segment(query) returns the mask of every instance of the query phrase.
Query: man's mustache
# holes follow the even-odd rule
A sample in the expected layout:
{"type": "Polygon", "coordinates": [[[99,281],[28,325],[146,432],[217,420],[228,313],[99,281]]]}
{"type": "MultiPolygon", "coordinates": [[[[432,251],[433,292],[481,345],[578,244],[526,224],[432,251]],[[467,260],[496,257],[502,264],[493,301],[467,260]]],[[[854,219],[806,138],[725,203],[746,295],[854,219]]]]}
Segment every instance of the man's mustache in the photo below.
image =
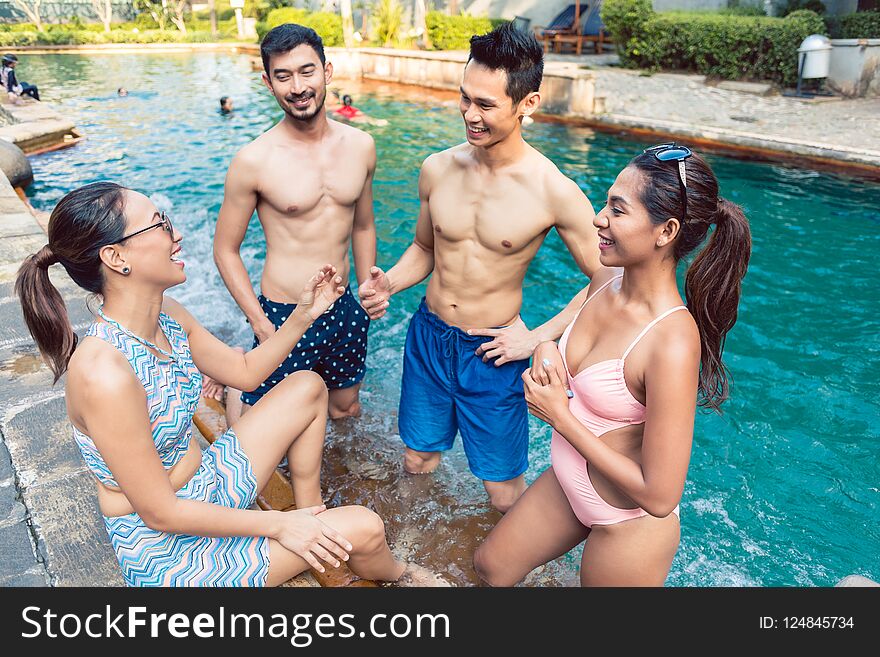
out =
{"type": "Polygon", "coordinates": [[[286,96],[285,99],[289,102],[294,102],[309,99],[315,97],[316,94],[313,92],[295,96],[286,96]]]}

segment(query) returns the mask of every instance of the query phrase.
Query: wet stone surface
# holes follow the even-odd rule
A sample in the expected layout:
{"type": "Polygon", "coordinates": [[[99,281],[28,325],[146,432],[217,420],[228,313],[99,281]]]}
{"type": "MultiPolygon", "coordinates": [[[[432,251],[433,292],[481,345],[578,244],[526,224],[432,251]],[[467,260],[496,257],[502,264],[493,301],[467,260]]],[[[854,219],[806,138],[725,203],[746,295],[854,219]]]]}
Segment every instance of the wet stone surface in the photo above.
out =
{"type": "Polygon", "coordinates": [[[88,472],[81,472],[52,482],[29,487],[23,494],[26,505],[34,514],[32,521],[43,542],[42,547],[55,586],[123,586],[124,582],[97,505],[94,480],[88,472]]]}

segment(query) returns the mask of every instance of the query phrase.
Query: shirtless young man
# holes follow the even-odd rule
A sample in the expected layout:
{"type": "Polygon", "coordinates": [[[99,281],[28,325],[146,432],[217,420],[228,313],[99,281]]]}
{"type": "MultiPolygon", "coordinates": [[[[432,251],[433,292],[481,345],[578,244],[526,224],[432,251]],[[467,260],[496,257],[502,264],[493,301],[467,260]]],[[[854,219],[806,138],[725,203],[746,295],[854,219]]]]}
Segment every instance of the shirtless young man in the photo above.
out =
{"type": "Polygon", "coordinates": [[[418,283],[433,272],[425,298],[410,322],[406,341],[399,419],[400,435],[406,446],[404,464],[410,473],[428,473],[438,466],[442,451],[450,449],[460,429],[471,471],[482,480],[495,508],[505,512],[526,488],[523,475],[528,466],[528,422],[521,376],[540,340],[557,339],[585,297],[582,292],[559,315],[530,332],[519,317],[523,280],[529,265],[550,229],[555,227],[581,270],[589,276],[598,268],[598,239],[592,206],[575,182],[564,176],[551,161],[527,144],[521,136],[521,120],[537,110],[543,68],[542,49],[534,37],[503,25],[488,35],[471,38],[471,56],[462,78],[460,108],[466,127],[467,142],[426,158],[419,179],[420,208],[414,242],[387,274],[375,266],[358,291],[372,320],[384,315],[391,295],[418,283]]]}
{"type": "MultiPolygon", "coordinates": [[[[279,123],[236,153],[229,167],[214,242],[214,258],[223,280],[254,330],[254,348],[272,334],[292,312],[305,282],[321,263],[333,263],[345,282],[349,280],[348,250],[351,244],[358,281],[366,280],[376,257],[376,236],[372,203],[372,179],[376,164],[376,149],[371,136],[353,127],[327,119],[324,104],[327,85],[332,77],[332,65],[325,61],[322,40],[312,29],[286,23],[271,30],[262,41],[263,80],[285,114],[279,123]],[[239,251],[255,208],[265,235],[267,249],[259,299],[254,291],[239,251]]],[[[246,407],[254,404],[289,373],[299,370],[313,370],[322,376],[329,390],[329,412],[332,419],[359,414],[358,391],[364,375],[369,319],[348,287],[344,295],[312,326],[282,365],[257,389],[240,395],[246,407]]]]}

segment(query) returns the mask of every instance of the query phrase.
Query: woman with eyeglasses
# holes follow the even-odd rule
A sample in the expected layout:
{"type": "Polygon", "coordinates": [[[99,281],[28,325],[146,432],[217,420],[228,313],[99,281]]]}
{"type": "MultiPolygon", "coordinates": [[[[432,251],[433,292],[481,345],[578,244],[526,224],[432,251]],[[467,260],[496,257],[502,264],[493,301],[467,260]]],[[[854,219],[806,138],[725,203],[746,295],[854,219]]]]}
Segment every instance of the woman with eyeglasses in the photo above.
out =
{"type": "Polygon", "coordinates": [[[355,574],[368,579],[437,584],[423,568],[395,560],[385,540],[383,521],[363,506],[328,509],[322,504],[319,478],[327,412],[327,389],[313,372],[297,372],[286,379],[203,453],[192,434],[192,418],[200,397],[202,371],[221,382],[249,391],[273,372],[310,325],[343,293],[342,279],[327,264],[305,285],[299,305],[275,335],[245,355],[217,340],[165,291],[187,280],[181,255],[181,236],[146,196],[107,181],[83,186],[62,198],[51,214],[48,229],[49,243],[23,263],[15,283],[28,327],[57,381],[67,371],[66,400],[74,437],[97,484],[99,507],[127,584],[134,586],[206,585],[211,586],[278,585],[310,567],[322,572],[346,560],[355,574]],[[100,296],[99,317],[79,344],[70,324],[62,298],[49,279],[48,268],[58,262],[81,288],[100,296]],[[300,510],[285,512],[248,509],[285,454],[289,464],[294,494],[300,510]]]}
{"type": "Polygon", "coordinates": [[[689,465],[696,404],[718,411],[728,395],[728,375],[721,356],[726,336],[736,321],[741,284],[750,258],[751,240],[748,222],[740,207],[719,196],[718,183],[706,161],[686,147],[664,143],[636,156],[614,181],[605,206],[595,217],[602,267],[591,281],[587,300],[558,343],[542,343],[535,352],[531,369],[523,374],[529,412],[552,426],[551,467],[541,474],[487,537],[474,556],[475,568],[483,580],[494,586],[512,586],[536,567],[570,551],[585,540],[580,573],[582,586],[663,586],[680,541],[679,506],[689,465]],[[705,241],[712,228],[708,243],[686,270],[684,304],[675,278],[679,262],[705,241]]]}

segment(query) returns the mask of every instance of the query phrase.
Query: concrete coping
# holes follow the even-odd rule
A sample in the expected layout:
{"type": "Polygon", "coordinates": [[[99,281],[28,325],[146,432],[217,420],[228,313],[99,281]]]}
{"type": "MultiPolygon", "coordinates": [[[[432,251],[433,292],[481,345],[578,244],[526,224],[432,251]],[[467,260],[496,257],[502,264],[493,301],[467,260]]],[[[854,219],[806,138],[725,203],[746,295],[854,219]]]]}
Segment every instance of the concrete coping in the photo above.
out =
{"type": "Polygon", "coordinates": [[[462,63],[466,63],[469,55],[467,51],[431,51],[411,50],[384,48],[357,48],[349,50],[345,48],[335,47],[324,49],[329,53],[344,52],[348,52],[386,56],[388,57],[421,59],[443,61],[462,63]]]}
{"type": "Polygon", "coordinates": [[[833,47],[863,47],[867,46],[872,47],[880,46],[880,38],[860,38],[858,39],[832,39],[831,43],[833,47]]]}

